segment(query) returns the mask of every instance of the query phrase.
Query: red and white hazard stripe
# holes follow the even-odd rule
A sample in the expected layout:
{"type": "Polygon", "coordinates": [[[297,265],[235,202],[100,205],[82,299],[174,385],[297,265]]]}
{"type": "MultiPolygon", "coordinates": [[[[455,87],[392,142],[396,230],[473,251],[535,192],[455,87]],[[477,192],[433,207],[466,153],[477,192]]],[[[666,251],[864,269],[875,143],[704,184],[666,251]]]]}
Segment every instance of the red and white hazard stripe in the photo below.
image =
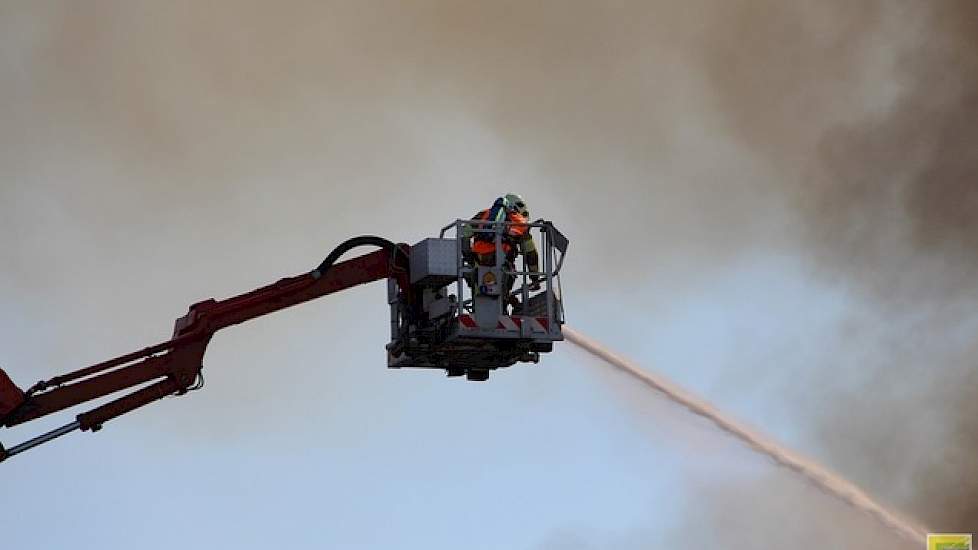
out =
{"type": "MultiPolygon", "coordinates": [[[[518,332],[523,323],[526,322],[530,332],[537,333],[546,333],[549,329],[549,320],[545,317],[499,316],[496,328],[497,331],[514,332],[518,332]]],[[[462,328],[473,330],[478,329],[478,325],[474,319],[469,315],[459,315],[459,322],[462,328]]]]}

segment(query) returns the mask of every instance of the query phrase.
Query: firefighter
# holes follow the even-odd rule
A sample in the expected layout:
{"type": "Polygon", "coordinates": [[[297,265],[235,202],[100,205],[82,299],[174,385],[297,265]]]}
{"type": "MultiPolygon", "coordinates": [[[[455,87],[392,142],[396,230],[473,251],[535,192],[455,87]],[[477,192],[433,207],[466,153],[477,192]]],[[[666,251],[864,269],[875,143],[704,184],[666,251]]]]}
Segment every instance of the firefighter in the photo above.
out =
{"type": "MultiPolygon", "coordinates": [[[[515,271],[516,260],[521,253],[524,257],[528,271],[539,273],[539,256],[529,226],[519,224],[528,224],[530,214],[526,203],[520,195],[511,193],[497,199],[491,208],[479,212],[471,220],[476,221],[510,222],[515,225],[506,226],[502,235],[501,244],[504,257],[504,270],[515,271]]],[[[470,247],[465,252],[468,260],[482,266],[494,266],[496,257],[496,236],[492,225],[475,223],[464,226],[463,242],[470,247]],[[491,231],[477,231],[482,229],[491,231]]],[[[514,308],[519,308],[519,300],[509,294],[515,280],[515,275],[506,275],[502,294],[514,308]]],[[[529,276],[531,284],[530,290],[539,290],[539,275],[534,274],[529,276]]]]}

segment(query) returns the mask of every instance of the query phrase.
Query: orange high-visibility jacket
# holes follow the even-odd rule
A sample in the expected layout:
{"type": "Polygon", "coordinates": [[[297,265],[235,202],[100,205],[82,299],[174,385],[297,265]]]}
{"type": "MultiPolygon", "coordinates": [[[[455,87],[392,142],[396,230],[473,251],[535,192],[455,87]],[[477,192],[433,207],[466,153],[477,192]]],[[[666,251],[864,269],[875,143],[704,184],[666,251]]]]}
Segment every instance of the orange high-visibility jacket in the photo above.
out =
{"type": "MultiPolygon", "coordinates": [[[[503,251],[508,255],[512,250],[514,245],[521,245],[522,252],[526,253],[536,249],[527,225],[511,225],[506,228],[502,241],[503,251]]],[[[495,235],[491,233],[483,233],[475,232],[471,249],[475,254],[491,254],[495,252],[495,235]]],[[[503,220],[517,224],[525,224],[529,221],[521,214],[514,212],[506,212],[505,217],[497,215],[498,221],[503,220]]],[[[484,209],[471,219],[475,220],[489,220],[492,209],[484,209]]],[[[500,214],[506,211],[501,209],[500,214]]]]}
{"type": "MultiPolygon", "coordinates": [[[[475,221],[479,220],[500,222],[505,221],[510,222],[501,238],[502,250],[509,262],[515,260],[517,253],[523,253],[526,265],[531,272],[539,272],[539,256],[531,233],[528,219],[519,213],[510,211],[502,204],[501,199],[497,199],[492,208],[481,211],[471,219],[475,221]]],[[[497,235],[493,232],[480,232],[475,229],[487,229],[491,227],[487,224],[472,223],[464,228],[463,236],[466,240],[471,239],[470,250],[480,259],[492,258],[496,252],[495,240],[497,235]]],[[[539,280],[539,275],[534,273],[529,276],[533,282],[539,280]]]]}

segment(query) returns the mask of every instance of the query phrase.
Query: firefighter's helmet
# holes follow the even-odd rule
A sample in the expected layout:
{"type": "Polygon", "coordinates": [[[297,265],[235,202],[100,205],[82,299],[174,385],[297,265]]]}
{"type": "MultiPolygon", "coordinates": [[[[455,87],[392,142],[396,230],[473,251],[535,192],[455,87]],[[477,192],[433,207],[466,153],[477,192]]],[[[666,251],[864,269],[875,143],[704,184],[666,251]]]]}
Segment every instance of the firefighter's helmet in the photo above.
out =
{"type": "Polygon", "coordinates": [[[528,219],[530,214],[526,203],[519,194],[511,193],[505,196],[505,199],[508,209],[521,215],[528,219]]]}

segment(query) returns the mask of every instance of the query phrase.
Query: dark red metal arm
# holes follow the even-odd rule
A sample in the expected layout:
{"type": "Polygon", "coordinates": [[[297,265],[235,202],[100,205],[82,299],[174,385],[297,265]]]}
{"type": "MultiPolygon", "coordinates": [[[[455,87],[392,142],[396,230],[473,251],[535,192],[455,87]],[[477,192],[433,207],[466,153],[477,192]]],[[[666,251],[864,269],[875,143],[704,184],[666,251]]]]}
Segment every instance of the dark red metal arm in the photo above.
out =
{"type": "Polygon", "coordinates": [[[390,251],[379,250],[333,266],[321,277],[309,274],[283,279],[271,285],[223,301],[207,300],[193,305],[186,316],[177,320],[174,330],[175,339],[197,335],[210,335],[221,329],[358,285],[390,277],[406,276],[406,267],[394,266],[390,251]]]}
{"type": "MultiPolygon", "coordinates": [[[[181,395],[193,389],[199,378],[206,347],[214,333],[221,329],[355,286],[390,277],[399,278],[399,288],[408,289],[406,254],[394,254],[392,250],[384,249],[330,266],[324,273],[318,271],[284,279],[253,291],[220,301],[210,299],[192,305],[186,315],[176,321],[171,340],[39,383],[22,394],[0,369],[0,424],[10,427],[129,388],[156,381],[146,387],[77,416],[76,422],[45,435],[50,439],[77,428],[96,431],[108,420],[169,395],[181,395]]],[[[5,452],[0,446],[0,461],[14,453],[16,447],[5,452]]],[[[398,245],[401,252],[406,252],[406,245],[398,245]]]]}

